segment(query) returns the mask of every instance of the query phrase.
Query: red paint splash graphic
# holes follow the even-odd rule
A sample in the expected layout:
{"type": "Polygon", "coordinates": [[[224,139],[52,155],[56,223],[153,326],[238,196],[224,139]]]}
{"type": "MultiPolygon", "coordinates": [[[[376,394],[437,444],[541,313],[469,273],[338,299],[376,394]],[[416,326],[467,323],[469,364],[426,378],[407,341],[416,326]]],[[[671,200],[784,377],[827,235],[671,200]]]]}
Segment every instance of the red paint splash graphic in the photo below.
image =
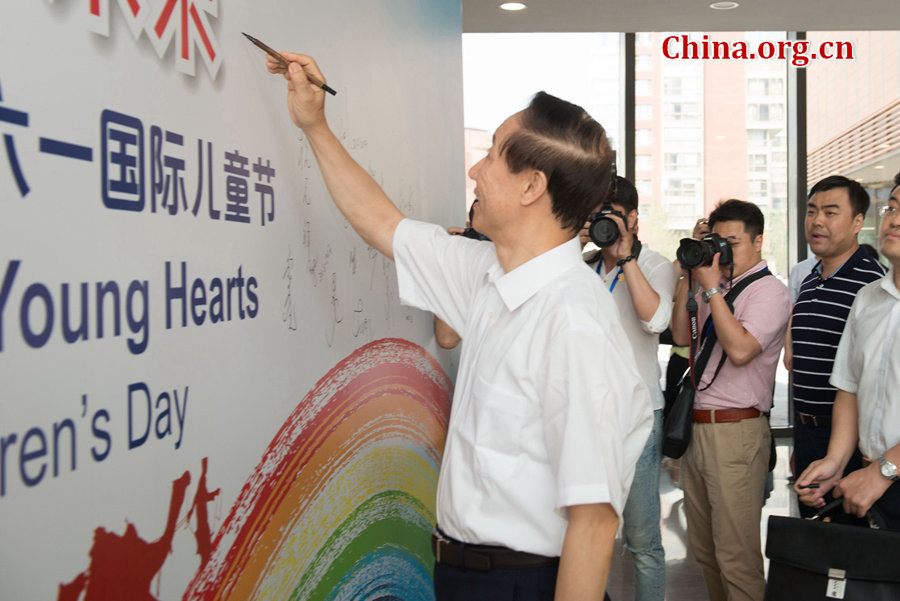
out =
{"type": "MultiPolygon", "coordinates": [[[[178,522],[178,518],[191,478],[188,470],[183,475],[172,482],[172,489],[165,529],[161,537],[152,543],[140,538],[134,524],[128,523],[124,535],[119,535],[101,527],[95,528],[89,567],[70,582],[59,585],[57,601],[157,601],[150,591],[152,581],[159,573],[172,549],[172,543],[178,522]]],[[[202,471],[192,505],[185,519],[189,521],[192,514],[196,513],[197,528],[194,532],[202,567],[208,561],[212,547],[212,538],[207,507],[219,494],[219,489],[209,492],[206,483],[208,460],[205,456],[202,460],[202,471]]]]}
{"type": "Polygon", "coordinates": [[[190,481],[190,474],[187,470],[181,477],[173,481],[168,517],[163,535],[152,544],[140,538],[133,524],[129,522],[123,536],[98,527],[94,533],[94,540],[90,553],[91,562],[89,568],[80,574],[71,583],[59,585],[58,601],[78,601],[84,591],[84,601],[128,600],[133,601],[157,601],[150,592],[151,582],[161,568],[171,550],[179,511],[185,497],[185,492],[190,481]]]}
{"type": "MultiPolygon", "coordinates": [[[[407,440],[400,445],[430,465],[428,477],[436,478],[453,387],[435,360],[419,346],[402,339],[381,339],[357,349],[320,379],[285,422],[245,484],[218,533],[212,534],[207,506],[217,498],[221,489],[210,491],[207,486],[207,458],[202,459],[202,471],[185,521],[196,518],[195,540],[200,563],[183,599],[245,599],[259,596],[269,588],[264,584],[281,546],[287,544],[282,531],[306,517],[314,500],[330,493],[326,482],[341,469],[341,463],[365,446],[379,440],[407,440]]],[[[60,584],[57,601],[157,601],[150,589],[171,551],[173,538],[179,526],[179,516],[192,476],[187,471],[173,482],[168,515],[162,535],[152,543],[143,539],[130,521],[121,536],[102,527],[95,528],[89,567],[69,582],[60,584]]],[[[433,490],[415,495],[423,507],[433,503],[433,490]]]]}

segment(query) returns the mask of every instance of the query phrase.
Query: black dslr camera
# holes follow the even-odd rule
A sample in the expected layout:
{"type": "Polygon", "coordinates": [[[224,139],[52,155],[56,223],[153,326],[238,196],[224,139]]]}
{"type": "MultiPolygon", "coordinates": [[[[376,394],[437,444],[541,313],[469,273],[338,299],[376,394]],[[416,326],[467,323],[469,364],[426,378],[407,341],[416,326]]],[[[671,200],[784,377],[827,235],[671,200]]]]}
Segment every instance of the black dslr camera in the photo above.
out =
{"type": "MultiPolygon", "coordinates": [[[[490,241],[490,238],[479,232],[469,225],[460,235],[467,238],[482,241],[490,241]]],[[[471,224],[473,219],[474,209],[475,204],[479,202],[479,200],[475,198],[470,208],[468,215],[468,223],[471,224]]]]}
{"type": "Polygon", "coordinates": [[[589,216],[589,235],[594,244],[601,248],[606,248],[612,246],[618,238],[620,233],[618,224],[608,215],[615,215],[619,217],[627,223],[625,215],[621,212],[614,209],[608,199],[601,206],[599,211],[589,216]]]}
{"type": "Polygon", "coordinates": [[[476,240],[485,241],[490,241],[490,238],[471,227],[467,227],[460,235],[464,237],[476,240]]]}
{"type": "Polygon", "coordinates": [[[711,233],[698,240],[691,238],[682,238],[676,252],[676,256],[683,269],[689,270],[699,266],[707,266],[711,264],[713,257],[716,253],[721,253],[719,260],[719,265],[729,265],[733,259],[731,248],[727,241],[718,234],[711,233]]]}

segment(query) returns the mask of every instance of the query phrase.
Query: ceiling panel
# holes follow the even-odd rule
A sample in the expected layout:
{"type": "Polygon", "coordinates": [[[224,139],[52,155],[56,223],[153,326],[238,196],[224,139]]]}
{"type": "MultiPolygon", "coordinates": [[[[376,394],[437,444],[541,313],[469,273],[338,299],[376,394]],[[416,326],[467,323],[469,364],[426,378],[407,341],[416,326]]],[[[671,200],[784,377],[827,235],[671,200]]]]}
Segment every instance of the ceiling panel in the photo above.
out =
{"type": "Polygon", "coordinates": [[[865,30],[900,29],[900,0],[739,0],[740,7],[732,10],[714,10],[709,7],[712,0],[525,0],[529,8],[515,13],[499,9],[500,0],[462,0],[463,28],[464,33],[507,32],[589,32],[684,31],[764,31],[865,30]]]}

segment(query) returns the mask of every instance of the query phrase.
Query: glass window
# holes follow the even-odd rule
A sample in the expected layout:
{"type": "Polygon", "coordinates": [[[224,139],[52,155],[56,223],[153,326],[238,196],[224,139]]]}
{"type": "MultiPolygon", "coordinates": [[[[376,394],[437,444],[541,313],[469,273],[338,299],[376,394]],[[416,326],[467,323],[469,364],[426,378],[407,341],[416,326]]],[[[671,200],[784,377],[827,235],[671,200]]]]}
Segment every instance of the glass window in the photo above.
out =
{"type": "Polygon", "coordinates": [[[748,165],[749,171],[753,173],[766,172],[768,168],[768,156],[765,154],[752,154],[748,156],[748,165]]]}
{"type": "Polygon", "coordinates": [[[900,134],[894,125],[900,120],[900,81],[898,74],[897,58],[900,54],[900,31],[819,31],[807,33],[810,50],[826,48],[830,55],[853,52],[853,60],[813,60],[807,66],[807,190],[827,175],[840,174],[860,182],[873,199],[859,236],[860,242],[877,246],[877,234],[880,224],[878,211],[893,188],[893,179],[900,169],[900,134]]]}
{"type": "MultiPolygon", "coordinates": [[[[527,106],[535,92],[542,90],[581,106],[604,126],[614,149],[622,136],[621,77],[621,51],[624,35],[617,33],[513,33],[493,34],[472,33],[462,35],[464,123],[467,130],[477,130],[486,134],[488,141],[496,128],[509,116],[527,106]]],[[[467,203],[459,208],[461,220],[474,197],[474,185],[467,176],[467,203]]],[[[470,167],[470,160],[478,160],[484,155],[467,148],[466,173],[470,167]]],[[[618,172],[624,173],[627,157],[620,151],[617,155],[618,172]]],[[[467,135],[466,140],[482,140],[480,135],[467,135]]]]}
{"type": "Polygon", "coordinates": [[[651,55],[647,54],[637,54],[635,58],[636,62],[636,71],[650,71],[652,68],[652,59],[651,55]]]}
{"type": "Polygon", "coordinates": [[[649,200],[652,195],[653,189],[653,184],[652,180],[648,179],[642,179],[638,178],[635,183],[635,186],[639,194],[640,201],[642,202],[649,200]]]}
{"type": "Polygon", "coordinates": [[[665,153],[664,158],[664,168],[668,171],[683,171],[696,169],[700,164],[700,153],[686,152],[681,152],[677,153],[665,153]]]}
{"type": "Polygon", "coordinates": [[[653,39],[652,34],[648,33],[635,33],[635,45],[639,47],[648,46],[652,44],[653,39]]]}
{"type": "Polygon", "coordinates": [[[636,121],[648,121],[652,120],[653,116],[653,105],[649,104],[635,104],[635,117],[636,121]]]}
{"type": "MultiPolygon", "coordinates": [[[[786,93],[789,62],[773,60],[690,60],[668,59],[661,52],[651,71],[641,71],[635,75],[652,81],[657,95],[642,99],[643,104],[652,103],[639,125],[660,132],[653,147],[641,147],[641,153],[653,155],[648,158],[658,169],[640,174],[643,188],[652,189],[650,217],[642,214],[639,237],[652,248],[673,259],[680,238],[689,236],[698,217],[708,215],[722,199],[737,198],[755,202],[764,212],[766,220],[763,254],[773,272],[786,279],[790,267],[787,263],[788,234],[787,229],[786,93]]],[[[690,41],[699,44],[716,41],[743,42],[750,46],[787,39],[784,32],[744,33],[740,32],[688,33],[690,41]]],[[[773,425],[787,424],[787,376],[783,369],[779,372],[773,425]]],[[[648,33],[653,48],[662,48],[663,40],[672,33],[648,33]]]]}
{"type": "Polygon", "coordinates": [[[645,79],[637,79],[635,82],[635,96],[648,96],[652,95],[652,89],[651,80],[645,79]]]}
{"type": "Polygon", "coordinates": [[[747,105],[748,121],[783,121],[784,117],[784,105],[780,103],[756,103],[747,105]]]}
{"type": "Polygon", "coordinates": [[[701,116],[701,104],[698,102],[667,102],[663,104],[663,119],[667,121],[698,121],[701,116]]]}
{"type": "Polygon", "coordinates": [[[699,198],[699,181],[695,179],[677,179],[673,178],[667,180],[665,192],[666,197],[671,198],[699,198]]]}
{"type": "Polygon", "coordinates": [[[751,199],[756,199],[768,197],[768,187],[769,181],[765,179],[750,179],[748,182],[748,192],[751,199]]]}
{"type": "Polygon", "coordinates": [[[693,127],[665,127],[663,130],[663,141],[666,142],[691,141],[697,141],[701,139],[702,130],[700,128],[692,126],[693,127]]]}
{"type": "Polygon", "coordinates": [[[770,96],[777,97],[784,97],[785,83],[783,78],[749,78],[747,81],[747,95],[750,97],[770,96]]]}
{"type": "Polygon", "coordinates": [[[758,146],[763,146],[767,148],[786,148],[786,131],[783,127],[776,129],[763,129],[751,128],[747,130],[748,140],[748,145],[753,147],[758,146]]]}
{"type": "Polygon", "coordinates": [[[638,146],[649,146],[653,144],[653,140],[652,129],[643,128],[641,129],[637,129],[635,133],[635,144],[638,146]]]}
{"type": "Polygon", "coordinates": [[[696,76],[672,76],[663,78],[663,91],[666,96],[693,96],[702,91],[701,78],[696,76]]]}

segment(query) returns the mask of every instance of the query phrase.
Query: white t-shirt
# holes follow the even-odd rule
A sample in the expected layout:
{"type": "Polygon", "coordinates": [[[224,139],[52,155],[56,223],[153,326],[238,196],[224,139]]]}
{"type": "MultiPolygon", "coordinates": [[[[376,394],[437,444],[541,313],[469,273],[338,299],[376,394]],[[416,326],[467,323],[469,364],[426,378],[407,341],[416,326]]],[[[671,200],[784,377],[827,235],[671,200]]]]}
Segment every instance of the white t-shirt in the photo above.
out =
{"type": "Polygon", "coordinates": [[[859,414],[859,447],[864,456],[874,458],[900,443],[900,293],[894,283],[892,267],[885,276],[860,289],[852,306],[839,345],[830,381],[832,386],[856,394],[859,414]]]}
{"type": "Polygon", "coordinates": [[[802,261],[798,262],[790,271],[789,276],[789,283],[788,287],[792,304],[796,303],[800,292],[800,288],[803,281],[812,271],[814,267],[821,261],[815,255],[811,255],[802,261]]]}
{"type": "Polygon", "coordinates": [[[597,254],[597,260],[589,264],[600,277],[606,289],[610,290],[620,316],[623,327],[632,347],[639,372],[647,385],[650,393],[653,410],[663,409],[665,402],[660,383],[661,371],[658,356],[659,336],[669,325],[672,313],[673,292],[678,278],[673,263],[660,254],[644,246],[637,260],[638,266],[652,288],[659,296],[659,306],[649,321],[640,320],[636,313],[628,287],[627,278],[619,279],[620,267],[614,267],[610,272],[606,271],[601,255],[597,254]]]}
{"type": "Polygon", "coordinates": [[[547,556],[560,556],[567,523],[567,506],[609,502],[620,516],[634,475],[634,467],[651,429],[650,396],[637,370],[625,334],[618,321],[607,318],[616,309],[598,277],[583,263],[577,237],[504,274],[493,244],[449,235],[440,226],[405,220],[398,225],[393,242],[400,297],[403,303],[432,311],[463,337],[460,364],[437,491],[437,521],[446,534],[468,543],[498,545],[547,556]]]}

